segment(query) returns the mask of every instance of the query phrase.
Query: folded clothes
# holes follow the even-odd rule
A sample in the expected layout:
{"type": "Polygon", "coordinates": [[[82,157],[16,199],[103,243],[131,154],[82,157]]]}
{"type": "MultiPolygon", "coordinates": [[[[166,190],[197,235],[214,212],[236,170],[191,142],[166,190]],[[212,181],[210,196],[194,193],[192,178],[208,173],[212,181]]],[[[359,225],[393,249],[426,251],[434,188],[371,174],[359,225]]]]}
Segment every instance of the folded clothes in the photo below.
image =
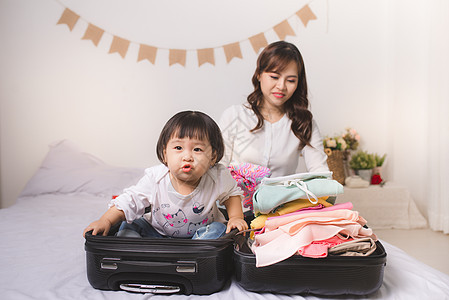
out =
{"type": "Polygon", "coordinates": [[[298,199],[307,199],[313,204],[318,204],[318,197],[333,196],[343,193],[343,186],[335,180],[333,180],[326,176],[329,172],[324,172],[320,173],[304,173],[282,177],[274,178],[264,178],[258,188],[253,195],[253,205],[255,215],[262,214],[267,214],[280,205],[298,199]]]}
{"type": "Polygon", "coordinates": [[[306,199],[298,199],[284,204],[278,207],[270,213],[266,214],[261,214],[254,218],[250,224],[252,229],[259,229],[263,227],[267,218],[272,217],[279,216],[299,211],[318,209],[323,209],[321,208],[332,206],[328,201],[327,203],[328,196],[318,198],[318,204],[312,204],[306,199]]]}
{"type": "Polygon", "coordinates": [[[371,254],[375,251],[377,247],[375,242],[371,237],[362,238],[356,239],[339,244],[332,247],[328,250],[329,255],[352,256],[367,256],[371,254]]]}
{"type": "Polygon", "coordinates": [[[318,202],[317,204],[313,204],[308,201],[308,199],[299,199],[288,202],[280,205],[276,207],[272,210],[270,214],[273,216],[278,216],[283,215],[301,210],[309,208],[309,209],[313,209],[327,207],[334,205],[330,203],[326,200],[330,197],[328,196],[323,196],[325,197],[320,197],[318,198],[318,202]]]}
{"type": "Polygon", "coordinates": [[[371,237],[373,234],[371,229],[363,228],[361,225],[354,222],[355,223],[343,225],[344,224],[335,225],[330,223],[326,225],[322,224],[309,224],[303,227],[300,231],[293,235],[288,234],[284,230],[279,229],[255,236],[255,240],[252,246],[252,250],[256,257],[256,267],[266,266],[277,263],[290,257],[296,253],[300,248],[308,245],[315,240],[323,240],[338,235],[354,237],[371,237]]]}
{"type": "Polygon", "coordinates": [[[341,216],[346,213],[345,217],[348,217],[348,214],[352,216],[355,220],[359,220],[362,226],[366,224],[366,220],[359,215],[357,211],[352,211],[353,206],[351,202],[346,202],[340,203],[327,207],[317,210],[301,210],[291,213],[280,216],[276,216],[267,218],[265,225],[261,232],[263,232],[267,229],[269,231],[277,228],[280,226],[291,223],[291,222],[305,218],[318,216],[319,217],[324,217],[333,216],[337,215],[333,213],[333,211],[342,210],[342,211],[337,213],[341,216]]]}
{"type": "Polygon", "coordinates": [[[352,238],[344,239],[338,236],[334,236],[324,240],[314,241],[310,244],[299,248],[297,254],[305,257],[314,258],[324,258],[328,256],[328,249],[339,245],[348,241],[353,240],[352,238]]]}
{"type": "Polygon", "coordinates": [[[352,207],[350,202],[344,204],[331,207],[324,208],[320,210],[301,213],[301,211],[286,215],[267,219],[264,229],[255,235],[255,240],[252,246],[252,250],[256,257],[256,267],[271,265],[288,258],[298,252],[302,247],[306,247],[315,241],[325,240],[337,236],[344,239],[351,238],[359,238],[370,237],[375,241],[377,238],[370,228],[365,228],[366,220],[359,216],[358,212],[347,209],[339,209],[343,206],[352,207]]]}

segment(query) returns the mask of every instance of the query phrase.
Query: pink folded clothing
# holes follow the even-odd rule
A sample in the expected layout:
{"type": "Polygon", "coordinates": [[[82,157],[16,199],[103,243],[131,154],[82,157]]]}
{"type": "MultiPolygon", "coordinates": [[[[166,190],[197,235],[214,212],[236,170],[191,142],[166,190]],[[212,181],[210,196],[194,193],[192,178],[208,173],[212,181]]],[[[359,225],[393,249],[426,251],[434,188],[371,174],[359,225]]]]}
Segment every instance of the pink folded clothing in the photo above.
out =
{"type": "Polygon", "coordinates": [[[310,244],[299,248],[297,254],[298,254],[304,257],[315,258],[324,258],[328,256],[329,248],[334,247],[346,242],[354,240],[351,238],[343,238],[337,235],[325,240],[314,241],[310,244]]]}
{"type": "Polygon", "coordinates": [[[367,223],[365,219],[359,215],[357,211],[352,211],[352,203],[348,202],[344,203],[338,204],[332,206],[310,211],[303,211],[303,210],[284,215],[279,216],[271,217],[266,220],[264,228],[260,231],[255,234],[262,233],[268,231],[273,230],[283,225],[290,224],[295,221],[301,220],[305,218],[318,217],[325,217],[323,218],[331,217],[336,218],[337,216],[341,219],[347,219],[355,220],[359,221],[362,226],[367,223]]]}
{"type": "Polygon", "coordinates": [[[298,232],[292,235],[286,232],[281,228],[261,234],[255,236],[255,240],[251,248],[256,257],[256,267],[268,266],[284,260],[290,257],[303,247],[309,245],[314,241],[319,240],[324,240],[335,236],[350,237],[354,238],[371,237],[374,241],[377,240],[371,229],[365,228],[356,222],[350,222],[347,224],[334,224],[331,220],[327,223],[316,224],[312,223],[306,225],[298,232]]]}
{"type": "Polygon", "coordinates": [[[263,178],[271,176],[271,171],[269,168],[249,163],[244,163],[237,165],[232,165],[228,166],[232,176],[237,182],[238,186],[243,190],[244,195],[243,202],[243,206],[252,210],[253,206],[252,197],[257,187],[260,183],[263,178]]]}
{"type": "MultiPolygon", "coordinates": [[[[377,239],[370,228],[362,227],[367,223],[365,219],[361,217],[357,211],[353,211],[347,208],[352,207],[351,203],[343,203],[343,204],[312,211],[297,212],[277,217],[268,218],[263,229],[259,233],[255,235],[255,240],[252,246],[252,250],[256,257],[256,265],[257,267],[270,265],[286,259],[295,254],[302,251],[314,242],[326,240],[336,236],[343,239],[371,237],[374,241],[377,239]]],[[[314,251],[313,255],[318,256],[323,255],[323,249],[316,245],[307,250],[314,251]]]]}

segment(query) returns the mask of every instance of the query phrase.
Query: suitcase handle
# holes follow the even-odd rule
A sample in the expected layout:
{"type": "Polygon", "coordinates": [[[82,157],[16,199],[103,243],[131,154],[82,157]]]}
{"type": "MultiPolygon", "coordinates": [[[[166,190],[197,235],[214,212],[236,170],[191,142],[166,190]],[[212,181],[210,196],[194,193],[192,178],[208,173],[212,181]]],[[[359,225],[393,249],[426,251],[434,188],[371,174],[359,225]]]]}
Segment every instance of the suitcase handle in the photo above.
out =
{"type": "Polygon", "coordinates": [[[164,273],[168,272],[181,273],[197,273],[197,266],[196,262],[188,261],[166,262],[144,261],[138,261],[122,260],[114,258],[104,258],[101,262],[101,268],[108,270],[115,270],[120,268],[122,272],[127,271],[137,271],[136,267],[139,269],[145,269],[150,268],[154,272],[159,272],[164,273]]]}
{"type": "Polygon", "coordinates": [[[126,284],[120,284],[120,289],[130,292],[148,293],[159,294],[168,294],[180,292],[180,290],[181,290],[179,286],[161,285],[152,285],[146,284],[132,283],[128,283],[126,284]]]}

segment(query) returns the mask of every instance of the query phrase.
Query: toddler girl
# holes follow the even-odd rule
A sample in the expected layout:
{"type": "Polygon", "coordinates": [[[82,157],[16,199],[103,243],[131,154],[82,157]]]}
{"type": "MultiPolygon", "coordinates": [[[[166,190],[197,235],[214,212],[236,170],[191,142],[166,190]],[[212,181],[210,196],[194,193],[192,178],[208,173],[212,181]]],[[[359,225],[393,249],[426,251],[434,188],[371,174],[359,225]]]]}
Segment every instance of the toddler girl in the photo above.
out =
{"type": "Polygon", "coordinates": [[[176,114],[165,125],[160,135],[157,145],[157,155],[162,164],[146,169],[144,177],[135,185],[125,189],[123,193],[111,201],[105,214],[98,220],[93,222],[84,230],[84,234],[91,229],[93,235],[101,234],[106,236],[112,225],[120,221],[126,221],[121,224],[118,236],[152,237],[171,237],[213,239],[217,238],[235,228],[241,231],[248,228],[243,215],[241,201],[242,192],[226,167],[218,163],[224,154],[224,146],[222,137],[219,127],[210,117],[203,113],[192,111],[185,111],[176,114]],[[227,227],[225,218],[218,208],[217,201],[226,207],[228,218],[227,227]],[[146,207],[151,207],[151,213],[144,214],[146,207]]]}

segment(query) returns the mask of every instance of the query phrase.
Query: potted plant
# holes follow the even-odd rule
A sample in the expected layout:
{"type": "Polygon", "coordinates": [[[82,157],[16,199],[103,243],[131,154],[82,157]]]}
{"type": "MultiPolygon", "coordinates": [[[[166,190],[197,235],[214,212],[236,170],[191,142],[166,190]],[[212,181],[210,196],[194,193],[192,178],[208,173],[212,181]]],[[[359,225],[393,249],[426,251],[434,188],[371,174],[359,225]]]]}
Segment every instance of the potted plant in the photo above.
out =
{"type": "Polygon", "coordinates": [[[372,171],[375,166],[376,168],[376,161],[374,155],[369,153],[365,151],[359,151],[354,154],[351,157],[349,164],[350,166],[355,172],[358,175],[363,179],[368,181],[369,182],[371,181],[372,171]]]}
{"type": "Polygon", "coordinates": [[[379,156],[376,152],[376,154],[374,154],[374,156],[376,163],[376,167],[381,167],[383,164],[385,160],[386,156],[386,154],[382,155],[384,156],[379,156]]]}

